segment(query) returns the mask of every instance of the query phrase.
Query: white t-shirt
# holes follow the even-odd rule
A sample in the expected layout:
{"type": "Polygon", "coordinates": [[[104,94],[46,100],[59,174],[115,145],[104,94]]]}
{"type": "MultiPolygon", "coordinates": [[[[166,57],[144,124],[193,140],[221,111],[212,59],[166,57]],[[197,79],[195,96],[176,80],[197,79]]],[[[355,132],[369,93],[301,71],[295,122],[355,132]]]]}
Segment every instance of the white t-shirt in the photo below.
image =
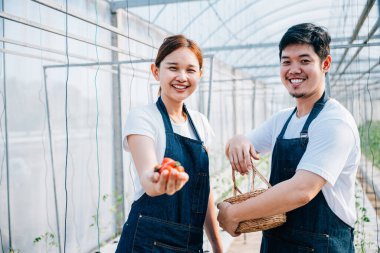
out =
{"type": "MultiPolygon", "coordinates": [[[[123,133],[123,146],[125,150],[129,152],[127,137],[128,135],[137,134],[146,136],[150,138],[154,141],[156,157],[159,162],[163,160],[166,147],[166,139],[164,123],[161,115],[155,103],[133,109],[128,113],[123,133]]],[[[202,114],[200,112],[188,109],[191,118],[205,147],[209,147],[214,135],[214,133],[206,117],[202,114]]],[[[171,121],[174,133],[193,139],[197,139],[188,120],[184,123],[178,124],[171,121]]],[[[134,200],[136,200],[144,194],[144,191],[141,184],[135,167],[133,163],[133,181],[135,185],[136,192],[135,190],[134,200]]]]}
{"type": "MultiPolygon", "coordinates": [[[[305,152],[296,169],[300,169],[312,172],[324,178],[327,182],[322,189],[325,198],[330,208],[339,218],[352,227],[356,219],[355,198],[354,191],[355,187],[356,173],[360,160],[361,153],[360,148],[360,140],[356,124],[352,116],[340,103],[333,99],[329,99],[320,113],[311,123],[308,130],[309,141],[305,152]]],[[[278,112],[256,129],[246,135],[251,140],[256,150],[262,153],[272,152],[277,138],[281,131],[286,121],[292,112],[294,108],[290,108],[278,112]]],[[[299,118],[294,114],[285,132],[284,139],[299,138],[302,129],[307,119],[308,115],[299,118]]]]}

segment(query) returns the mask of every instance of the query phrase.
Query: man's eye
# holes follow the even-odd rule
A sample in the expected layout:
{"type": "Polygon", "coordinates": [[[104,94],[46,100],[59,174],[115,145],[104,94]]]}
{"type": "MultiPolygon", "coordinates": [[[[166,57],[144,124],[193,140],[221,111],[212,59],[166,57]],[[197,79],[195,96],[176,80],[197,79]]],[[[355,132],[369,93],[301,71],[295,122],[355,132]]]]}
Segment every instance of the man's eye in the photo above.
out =
{"type": "Polygon", "coordinates": [[[171,70],[175,71],[177,69],[174,67],[169,67],[169,70],[171,70]]]}

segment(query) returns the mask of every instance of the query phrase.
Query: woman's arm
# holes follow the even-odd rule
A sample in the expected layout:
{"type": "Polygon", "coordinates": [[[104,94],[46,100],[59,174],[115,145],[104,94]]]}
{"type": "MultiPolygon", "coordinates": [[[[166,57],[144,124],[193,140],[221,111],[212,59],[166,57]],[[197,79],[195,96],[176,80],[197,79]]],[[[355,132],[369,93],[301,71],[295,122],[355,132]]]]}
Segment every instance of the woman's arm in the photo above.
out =
{"type": "Polygon", "coordinates": [[[205,219],[205,228],[207,236],[212,246],[213,250],[214,253],[221,253],[223,252],[222,243],[219,232],[219,228],[216,217],[216,208],[215,208],[213,196],[212,191],[210,191],[210,192],[207,211],[205,219]]]}
{"type": "Polygon", "coordinates": [[[188,180],[189,178],[188,174],[184,172],[177,172],[176,170],[172,170],[167,180],[168,171],[164,170],[161,174],[154,171],[154,166],[158,164],[157,157],[155,153],[154,144],[153,140],[147,136],[132,134],[127,137],[128,145],[133,158],[134,163],[140,179],[140,182],[144,190],[148,195],[153,197],[164,194],[172,195],[176,192],[180,190],[188,180]]]}

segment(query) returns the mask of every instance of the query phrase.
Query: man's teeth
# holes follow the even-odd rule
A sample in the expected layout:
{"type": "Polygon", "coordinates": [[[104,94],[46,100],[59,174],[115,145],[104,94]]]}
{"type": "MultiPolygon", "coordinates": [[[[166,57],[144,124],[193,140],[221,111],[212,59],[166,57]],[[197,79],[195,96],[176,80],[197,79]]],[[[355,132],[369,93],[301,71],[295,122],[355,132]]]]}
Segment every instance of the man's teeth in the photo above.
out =
{"type": "Polygon", "coordinates": [[[185,89],[188,87],[184,86],[174,85],[172,86],[175,87],[177,89],[185,89]]]}
{"type": "Polygon", "coordinates": [[[304,80],[302,79],[291,79],[290,82],[293,83],[300,83],[304,80]]]}

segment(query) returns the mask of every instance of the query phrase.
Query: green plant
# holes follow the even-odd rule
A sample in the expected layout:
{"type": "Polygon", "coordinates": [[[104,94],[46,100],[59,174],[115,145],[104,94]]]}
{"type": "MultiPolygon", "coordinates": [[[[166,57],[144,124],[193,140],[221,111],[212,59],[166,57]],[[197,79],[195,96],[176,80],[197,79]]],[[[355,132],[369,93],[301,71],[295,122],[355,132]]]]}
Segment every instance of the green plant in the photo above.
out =
{"type": "Polygon", "coordinates": [[[373,159],[373,161],[374,165],[378,168],[380,168],[380,121],[375,121],[373,122],[367,122],[359,126],[359,130],[361,142],[361,146],[362,152],[365,156],[371,160],[373,159]]]}
{"type": "Polygon", "coordinates": [[[33,242],[34,244],[35,245],[42,244],[41,249],[45,249],[45,252],[48,252],[53,248],[58,246],[58,242],[55,240],[55,236],[53,233],[49,232],[45,232],[45,233],[35,238],[33,242]]]}
{"type": "Polygon", "coordinates": [[[373,247],[374,243],[369,240],[368,239],[369,236],[367,231],[364,227],[367,225],[365,224],[370,222],[370,220],[367,213],[367,209],[363,205],[363,193],[362,189],[359,184],[356,184],[355,201],[357,213],[357,219],[355,223],[354,234],[354,243],[356,251],[356,252],[361,253],[365,253],[373,247]]]}

